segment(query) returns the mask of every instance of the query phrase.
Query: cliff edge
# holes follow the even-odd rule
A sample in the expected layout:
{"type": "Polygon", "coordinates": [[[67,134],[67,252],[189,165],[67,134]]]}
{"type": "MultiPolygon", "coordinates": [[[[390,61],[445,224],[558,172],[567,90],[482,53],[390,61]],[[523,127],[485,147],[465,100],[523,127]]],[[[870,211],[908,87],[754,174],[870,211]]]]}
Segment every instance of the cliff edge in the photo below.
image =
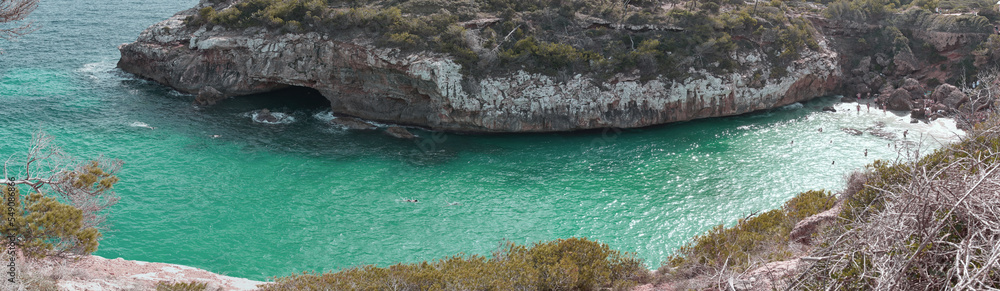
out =
{"type": "MultiPolygon", "coordinates": [[[[803,49],[784,67],[773,64],[762,49],[734,49],[728,56],[736,66],[730,70],[711,70],[707,68],[673,67],[683,77],[643,77],[638,69],[603,75],[563,71],[558,74],[544,74],[527,67],[475,76],[463,72],[463,67],[451,55],[424,50],[418,51],[376,45],[371,39],[356,37],[348,39],[328,32],[306,31],[291,32],[265,27],[234,28],[221,25],[192,25],[190,21],[207,8],[223,10],[236,4],[203,2],[199,6],[179,13],[146,29],[135,42],[120,46],[121,56],[118,66],[123,70],[174,88],[179,91],[198,95],[197,102],[210,104],[229,97],[266,92],[290,86],[312,87],[327,98],[334,112],[376,121],[424,127],[435,130],[470,132],[551,132],[613,127],[633,128],[702,118],[735,115],[782,106],[827,94],[837,87],[841,73],[837,53],[828,48],[827,41],[818,34],[815,49],[803,49]]],[[[462,33],[473,39],[483,31],[467,24],[462,33]]]]}

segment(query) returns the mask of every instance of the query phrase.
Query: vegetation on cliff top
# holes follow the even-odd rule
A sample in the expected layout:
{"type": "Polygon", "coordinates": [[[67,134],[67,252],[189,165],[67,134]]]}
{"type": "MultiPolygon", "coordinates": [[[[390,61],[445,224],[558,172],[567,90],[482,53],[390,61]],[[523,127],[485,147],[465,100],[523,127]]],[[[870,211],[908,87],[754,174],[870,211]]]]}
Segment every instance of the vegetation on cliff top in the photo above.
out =
{"type": "MultiPolygon", "coordinates": [[[[275,0],[247,0],[236,2],[216,1],[216,5],[203,8],[188,20],[189,25],[220,25],[232,28],[263,26],[295,32],[316,31],[350,40],[373,39],[376,45],[400,48],[405,51],[431,51],[448,54],[463,66],[464,73],[475,76],[520,69],[566,78],[576,74],[587,74],[607,78],[616,73],[639,74],[646,80],[660,76],[677,79],[689,75],[687,68],[700,68],[715,72],[738,72],[734,53],[742,49],[757,50],[771,63],[786,64],[797,57],[802,49],[818,49],[811,22],[788,12],[788,4],[777,0],[752,6],[740,0],[713,0],[705,2],[681,2],[664,0],[614,1],[562,0],[558,1],[468,0],[418,0],[378,1],[310,0],[279,1],[275,0]]],[[[758,80],[784,74],[781,65],[774,71],[748,72],[758,80]]]]}

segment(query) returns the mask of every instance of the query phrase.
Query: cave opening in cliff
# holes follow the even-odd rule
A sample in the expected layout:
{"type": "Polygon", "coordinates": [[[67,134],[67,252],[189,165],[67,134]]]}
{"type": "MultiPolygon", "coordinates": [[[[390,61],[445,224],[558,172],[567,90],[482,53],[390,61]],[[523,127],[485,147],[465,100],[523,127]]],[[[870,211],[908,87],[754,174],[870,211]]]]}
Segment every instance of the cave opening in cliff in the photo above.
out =
{"type": "Polygon", "coordinates": [[[236,97],[225,103],[236,103],[228,106],[245,107],[249,107],[246,109],[260,109],[265,108],[287,110],[299,110],[330,109],[330,102],[320,92],[312,88],[297,86],[291,86],[281,89],[269,92],[236,97]]]}

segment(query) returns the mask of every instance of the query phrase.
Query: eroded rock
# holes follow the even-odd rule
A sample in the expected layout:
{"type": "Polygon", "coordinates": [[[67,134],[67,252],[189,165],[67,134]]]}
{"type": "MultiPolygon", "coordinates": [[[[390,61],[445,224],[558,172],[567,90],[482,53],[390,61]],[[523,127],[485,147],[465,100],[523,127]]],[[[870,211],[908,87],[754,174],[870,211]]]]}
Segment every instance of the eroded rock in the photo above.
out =
{"type": "Polygon", "coordinates": [[[782,78],[754,79],[752,72],[773,68],[756,50],[735,52],[738,67],[749,71],[718,74],[695,70],[688,72],[691,77],[681,80],[656,79],[645,81],[628,73],[606,80],[596,80],[586,75],[555,77],[532,73],[523,70],[471,79],[461,73],[461,66],[446,56],[427,52],[404,53],[396,49],[380,48],[363,41],[341,41],[319,33],[284,33],[258,28],[239,30],[187,27],[182,20],[198,11],[191,8],[146,29],[136,42],[120,46],[121,56],[118,68],[187,93],[198,93],[203,88],[211,87],[219,93],[206,94],[202,101],[271,91],[289,86],[298,86],[316,89],[329,100],[333,111],[374,121],[421,126],[437,130],[476,132],[545,132],[605,128],[632,128],[702,118],[735,115],[782,106],[828,94],[837,86],[841,73],[837,54],[828,49],[825,39],[818,39],[819,51],[802,50],[800,59],[788,64],[782,78]],[[754,80],[760,81],[757,87],[747,85],[754,80]]]}
{"type": "Polygon", "coordinates": [[[351,117],[338,117],[338,118],[331,120],[330,123],[338,126],[352,130],[374,130],[378,127],[369,123],[359,119],[351,117]]]}
{"type": "Polygon", "coordinates": [[[394,137],[402,139],[413,139],[418,137],[404,128],[396,126],[391,126],[393,127],[390,127],[385,130],[386,134],[387,134],[394,137]]]}
{"type": "Polygon", "coordinates": [[[910,92],[902,88],[899,88],[891,92],[886,103],[886,108],[890,110],[901,111],[907,111],[911,110],[911,97],[910,92]]]}

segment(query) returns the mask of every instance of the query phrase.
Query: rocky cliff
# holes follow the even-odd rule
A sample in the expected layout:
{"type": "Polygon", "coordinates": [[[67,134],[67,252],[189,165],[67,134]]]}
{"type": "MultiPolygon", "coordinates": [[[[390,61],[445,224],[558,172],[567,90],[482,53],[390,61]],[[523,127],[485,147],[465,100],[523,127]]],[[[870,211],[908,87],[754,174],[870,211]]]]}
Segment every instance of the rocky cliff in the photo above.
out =
{"type": "Polygon", "coordinates": [[[819,38],[818,50],[805,50],[778,75],[758,50],[737,50],[733,55],[740,69],[725,75],[712,74],[702,70],[676,68],[690,71],[684,80],[645,79],[621,73],[606,81],[579,74],[562,78],[520,71],[502,75],[477,78],[464,76],[459,65],[446,55],[430,53],[403,53],[397,49],[379,48],[364,40],[346,41],[318,33],[281,33],[261,28],[238,30],[215,26],[190,27],[183,22],[185,18],[198,12],[191,8],[146,29],[136,42],[120,46],[121,56],[118,66],[125,71],[198,96],[198,102],[212,103],[228,97],[271,91],[289,86],[300,86],[316,89],[328,99],[334,112],[376,121],[418,126],[439,130],[473,132],[549,132],[611,127],[630,128],[703,118],[734,115],[778,107],[827,94],[837,87],[841,74],[837,54],[828,48],[825,39],[819,38]]]}

